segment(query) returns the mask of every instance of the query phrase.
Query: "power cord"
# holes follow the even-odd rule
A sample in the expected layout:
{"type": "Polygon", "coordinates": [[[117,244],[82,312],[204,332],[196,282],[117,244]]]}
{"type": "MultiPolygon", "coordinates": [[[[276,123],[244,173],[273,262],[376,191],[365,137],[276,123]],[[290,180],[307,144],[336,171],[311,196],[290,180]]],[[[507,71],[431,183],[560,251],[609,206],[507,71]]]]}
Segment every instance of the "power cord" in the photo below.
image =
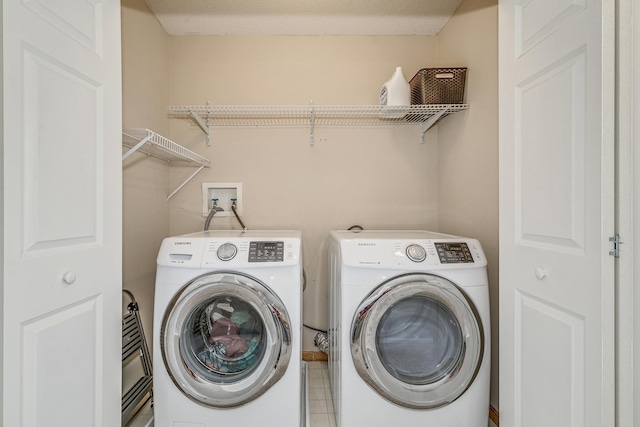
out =
{"type": "Polygon", "coordinates": [[[249,230],[247,228],[241,219],[236,209],[237,207],[237,199],[233,198],[232,200],[231,198],[232,203],[231,208],[237,220],[240,224],[243,230],[245,231],[249,230]]]}
{"type": "Polygon", "coordinates": [[[303,326],[309,329],[317,332],[328,333],[328,332],[329,331],[320,329],[307,325],[308,324],[303,324],[303,326]]]}

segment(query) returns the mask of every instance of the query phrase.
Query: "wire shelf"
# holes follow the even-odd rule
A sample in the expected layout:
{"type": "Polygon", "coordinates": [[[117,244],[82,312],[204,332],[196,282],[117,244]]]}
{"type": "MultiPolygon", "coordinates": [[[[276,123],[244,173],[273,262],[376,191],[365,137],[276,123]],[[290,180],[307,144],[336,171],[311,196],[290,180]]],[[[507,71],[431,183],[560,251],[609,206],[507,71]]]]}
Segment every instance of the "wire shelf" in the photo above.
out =
{"type": "Polygon", "coordinates": [[[198,169],[170,194],[166,199],[169,200],[181,189],[205,168],[209,167],[211,163],[208,159],[148,129],[123,129],[123,146],[129,149],[123,154],[122,161],[126,160],[129,156],[135,152],[139,152],[168,162],[183,162],[196,163],[198,169]]]}
{"type": "Polygon", "coordinates": [[[202,156],[148,129],[123,129],[123,145],[131,150],[123,155],[123,161],[136,151],[170,162],[175,161],[180,161],[195,162],[201,165],[209,166],[210,161],[202,156]]]}
{"type": "Polygon", "coordinates": [[[360,105],[261,105],[249,106],[245,105],[227,106],[207,104],[203,106],[169,106],[168,111],[172,116],[193,119],[207,136],[207,144],[211,144],[210,135],[210,126],[298,126],[302,125],[310,127],[310,144],[314,143],[314,125],[335,126],[348,126],[421,125],[421,142],[424,143],[424,136],[426,132],[443,118],[449,115],[468,108],[468,104],[433,104],[398,106],[360,105]]]}
{"type": "Polygon", "coordinates": [[[169,113],[176,116],[190,116],[196,114],[205,118],[210,126],[234,126],[309,125],[312,120],[317,125],[340,126],[368,126],[414,124],[424,123],[430,118],[445,111],[440,118],[444,118],[448,115],[468,108],[468,104],[392,106],[364,105],[312,105],[303,105],[279,106],[275,105],[253,106],[216,106],[212,105],[200,106],[168,106],[169,113]]]}

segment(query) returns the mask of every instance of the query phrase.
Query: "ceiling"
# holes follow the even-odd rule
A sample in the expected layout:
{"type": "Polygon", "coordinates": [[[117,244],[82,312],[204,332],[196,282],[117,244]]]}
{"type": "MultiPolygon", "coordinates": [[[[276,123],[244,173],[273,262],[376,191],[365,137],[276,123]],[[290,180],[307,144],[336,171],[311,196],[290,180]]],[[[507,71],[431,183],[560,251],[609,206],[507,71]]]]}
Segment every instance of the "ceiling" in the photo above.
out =
{"type": "Polygon", "coordinates": [[[169,35],[436,35],[464,0],[144,0],[169,35]]]}

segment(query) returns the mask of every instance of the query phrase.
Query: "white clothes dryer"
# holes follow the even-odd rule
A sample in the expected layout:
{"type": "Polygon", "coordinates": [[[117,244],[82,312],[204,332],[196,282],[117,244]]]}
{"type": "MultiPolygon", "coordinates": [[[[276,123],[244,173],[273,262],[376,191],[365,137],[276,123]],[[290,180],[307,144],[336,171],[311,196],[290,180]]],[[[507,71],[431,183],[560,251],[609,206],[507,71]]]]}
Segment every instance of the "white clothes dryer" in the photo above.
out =
{"type": "Polygon", "coordinates": [[[157,260],[153,338],[154,415],[156,427],[177,427],[261,426],[298,427],[304,424],[304,393],[301,358],[302,298],[302,254],[300,233],[296,231],[207,231],[194,234],[167,238],[162,243],[157,260]]]}
{"type": "Polygon", "coordinates": [[[478,240],[422,231],[332,231],[330,235],[329,257],[330,289],[329,369],[337,427],[401,425],[451,427],[486,427],[488,423],[490,372],[490,328],[488,283],[485,256],[478,240]]]}

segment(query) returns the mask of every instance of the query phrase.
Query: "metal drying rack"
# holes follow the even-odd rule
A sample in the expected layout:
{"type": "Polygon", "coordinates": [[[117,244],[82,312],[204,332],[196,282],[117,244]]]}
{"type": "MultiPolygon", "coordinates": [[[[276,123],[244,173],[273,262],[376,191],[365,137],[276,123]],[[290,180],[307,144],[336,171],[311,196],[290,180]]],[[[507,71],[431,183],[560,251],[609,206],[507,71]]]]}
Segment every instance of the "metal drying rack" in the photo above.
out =
{"type": "Polygon", "coordinates": [[[127,307],[128,312],[123,315],[122,324],[122,359],[123,367],[134,360],[135,356],[139,357],[142,364],[143,375],[123,394],[122,401],[122,425],[126,426],[143,407],[150,401],[153,406],[153,394],[152,363],[145,337],[139,311],[138,304],[133,295],[130,291],[123,289],[123,293],[127,294],[131,301],[127,307]]]}

